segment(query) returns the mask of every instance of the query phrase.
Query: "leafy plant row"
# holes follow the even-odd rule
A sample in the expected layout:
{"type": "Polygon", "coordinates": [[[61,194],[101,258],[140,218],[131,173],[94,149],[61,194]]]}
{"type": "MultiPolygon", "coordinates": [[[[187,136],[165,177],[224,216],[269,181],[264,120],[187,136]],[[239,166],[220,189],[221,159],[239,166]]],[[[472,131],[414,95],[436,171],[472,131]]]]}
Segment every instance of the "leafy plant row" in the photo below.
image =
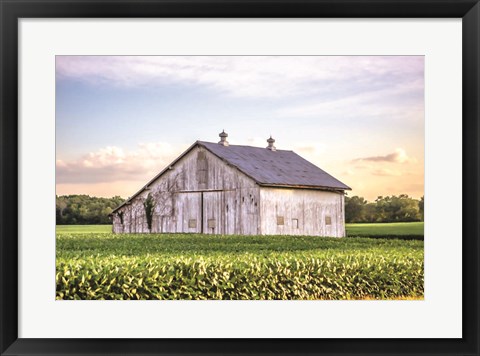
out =
{"type": "Polygon", "coordinates": [[[309,236],[245,236],[231,235],[227,236],[215,235],[187,234],[113,234],[77,233],[62,233],[57,235],[57,256],[64,259],[85,257],[96,255],[107,257],[114,255],[142,257],[146,255],[171,256],[182,256],[191,257],[195,255],[209,256],[216,255],[220,257],[225,256],[248,253],[256,255],[265,254],[296,253],[302,255],[308,253],[320,258],[326,253],[355,255],[359,253],[373,253],[380,255],[393,254],[400,257],[405,256],[418,255],[423,259],[423,241],[402,241],[397,239],[349,238],[333,238],[309,236]]]}
{"type": "Polygon", "coordinates": [[[258,256],[250,254],[224,258],[199,256],[194,257],[136,256],[91,256],[78,259],[57,259],[56,299],[155,299],[159,300],[172,299],[197,299],[257,300],[276,299],[297,300],[301,299],[320,300],[357,299],[393,299],[405,297],[423,297],[424,274],[423,258],[393,255],[380,256],[373,254],[355,254],[351,255],[333,254],[317,258],[313,255],[291,256],[287,253],[280,256],[258,256]]]}

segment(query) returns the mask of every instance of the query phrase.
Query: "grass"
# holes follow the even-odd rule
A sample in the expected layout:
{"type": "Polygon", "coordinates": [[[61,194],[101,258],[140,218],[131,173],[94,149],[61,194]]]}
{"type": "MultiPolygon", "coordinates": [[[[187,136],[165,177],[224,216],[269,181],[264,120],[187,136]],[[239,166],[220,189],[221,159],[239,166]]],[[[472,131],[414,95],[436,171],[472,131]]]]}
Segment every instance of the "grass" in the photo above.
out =
{"type": "MultiPolygon", "coordinates": [[[[413,222],[411,223],[373,223],[351,224],[346,224],[347,236],[356,236],[371,237],[380,236],[384,237],[393,236],[423,236],[424,232],[424,222],[413,222]]],[[[57,225],[56,229],[57,233],[111,233],[111,225],[57,225]]]]}
{"type": "Polygon", "coordinates": [[[407,241],[396,239],[379,239],[365,238],[345,239],[305,236],[226,236],[187,234],[110,234],[110,226],[87,226],[57,226],[57,299],[304,299],[423,299],[423,241],[407,241]]]}
{"type": "Polygon", "coordinates": [[[57,225],[56,228],[56,233],[58,234],[71,233],[101,233],[101,234],[106,233],[112,233],[112,225],[57,225]]]}
{"type": "Polygon", "coordinates": [[[424,222],[411,222],[405,223],[401,222],[399,223],[368,223],[350,224],[346,224],[347,236],[376,237],[381,237],[385,238],[390,237],[399,237],[423,239],[424,233],[424,222]]]}

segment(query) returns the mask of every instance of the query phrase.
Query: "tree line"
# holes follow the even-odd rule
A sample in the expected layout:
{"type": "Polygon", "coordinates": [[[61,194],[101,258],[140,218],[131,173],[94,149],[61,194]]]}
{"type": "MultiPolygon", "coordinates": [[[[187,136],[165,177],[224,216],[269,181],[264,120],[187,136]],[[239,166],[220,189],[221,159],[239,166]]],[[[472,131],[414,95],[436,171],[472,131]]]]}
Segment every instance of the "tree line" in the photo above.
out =
{"type": "Polygon", "coordinates": [[[369,202],[362,197],[357,196],[345,197],[345,221],[348,223],[364,223],[387,222],[411,222],[424,220],[424,197],[422,196],[419,200],[412,198],[405,194],[397,196],[380,196],[373,202],[369,202]]]}
{"type": "MultiPolygon", "coordinates": [[[[397,196],[380,196],[373,202],[368,202],[365,198],[357,196],[345,196],[345,219],[347,223],[398,222],[404,222],[423,221],[424,217],[424,196],[418,200],[403,194],[397,196]]],[[[62,196],[56,196],[56,222],[58,225],[81,224],[110,224],[111,220],[108,215],[125,200],[119,196],[110,198],[92,197],[88,195],[64,195],[62,196]]]]}
{"type": "Polygon", "coordinates": [[[110,198],[92,197],[88,195],[64,195],[62,196],[56,196],[56,224],[61,225],[80,224],[78,225],[101,224],[111,224],[111,220],[108,215],[117,207],[125,201],[121,196],[117,196],[110,198]]]}

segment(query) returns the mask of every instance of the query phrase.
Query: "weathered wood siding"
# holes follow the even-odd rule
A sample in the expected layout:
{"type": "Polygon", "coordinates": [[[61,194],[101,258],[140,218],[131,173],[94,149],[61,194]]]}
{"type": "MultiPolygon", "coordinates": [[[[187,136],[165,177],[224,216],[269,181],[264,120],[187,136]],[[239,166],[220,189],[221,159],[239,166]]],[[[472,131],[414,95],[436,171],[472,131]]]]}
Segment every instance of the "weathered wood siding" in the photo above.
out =
{"type": "Polygon", "coordinates": [[[344,197],[343,193],[313,190],[297,189],[262,188],[260,190],[260,210],[261,222],[260,226],[261,234],[268,235],[305,235],[322,236],[345,237],[344,212],[344,197]]]}
{"type": "Polygon", "coordinates": [[[254,181],[203,148],[197,146],[186,155],[154,182],[144,191],[132,200],[131,204],[122,207],[117,213],[123,213],[123,225],[118,214],[113,216],[113,232],[118,233],[145,233],[149,232],[143,203],[149,194],[153,196],[156,203],[151,232],[185,233],[190,232],[212,234],[236,234],[251,235],[260,233],[259,209],[260,205],[260,190],[254,181]]]}

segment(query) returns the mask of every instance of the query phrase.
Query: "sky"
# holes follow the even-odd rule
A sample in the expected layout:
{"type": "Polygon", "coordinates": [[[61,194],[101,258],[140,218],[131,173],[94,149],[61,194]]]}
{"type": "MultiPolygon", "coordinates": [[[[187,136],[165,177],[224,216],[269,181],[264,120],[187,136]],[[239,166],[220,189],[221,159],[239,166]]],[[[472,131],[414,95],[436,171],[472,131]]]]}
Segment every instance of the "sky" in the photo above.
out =
{"type": "Polygon", "coordinates": [[[321,168],[352,188],[348,196],[359,195],[371,201],[380,196],[406,194],[419,199],[424,193],[424,56],[56,56],[56,195],[83,194],[107,197],[119,195],[125,198],[132,195],[197,140],[219,142],[218,134],[224,129],[231,144],[265,147],[271,134],[278,149],[292,150],[321,168]]]}

